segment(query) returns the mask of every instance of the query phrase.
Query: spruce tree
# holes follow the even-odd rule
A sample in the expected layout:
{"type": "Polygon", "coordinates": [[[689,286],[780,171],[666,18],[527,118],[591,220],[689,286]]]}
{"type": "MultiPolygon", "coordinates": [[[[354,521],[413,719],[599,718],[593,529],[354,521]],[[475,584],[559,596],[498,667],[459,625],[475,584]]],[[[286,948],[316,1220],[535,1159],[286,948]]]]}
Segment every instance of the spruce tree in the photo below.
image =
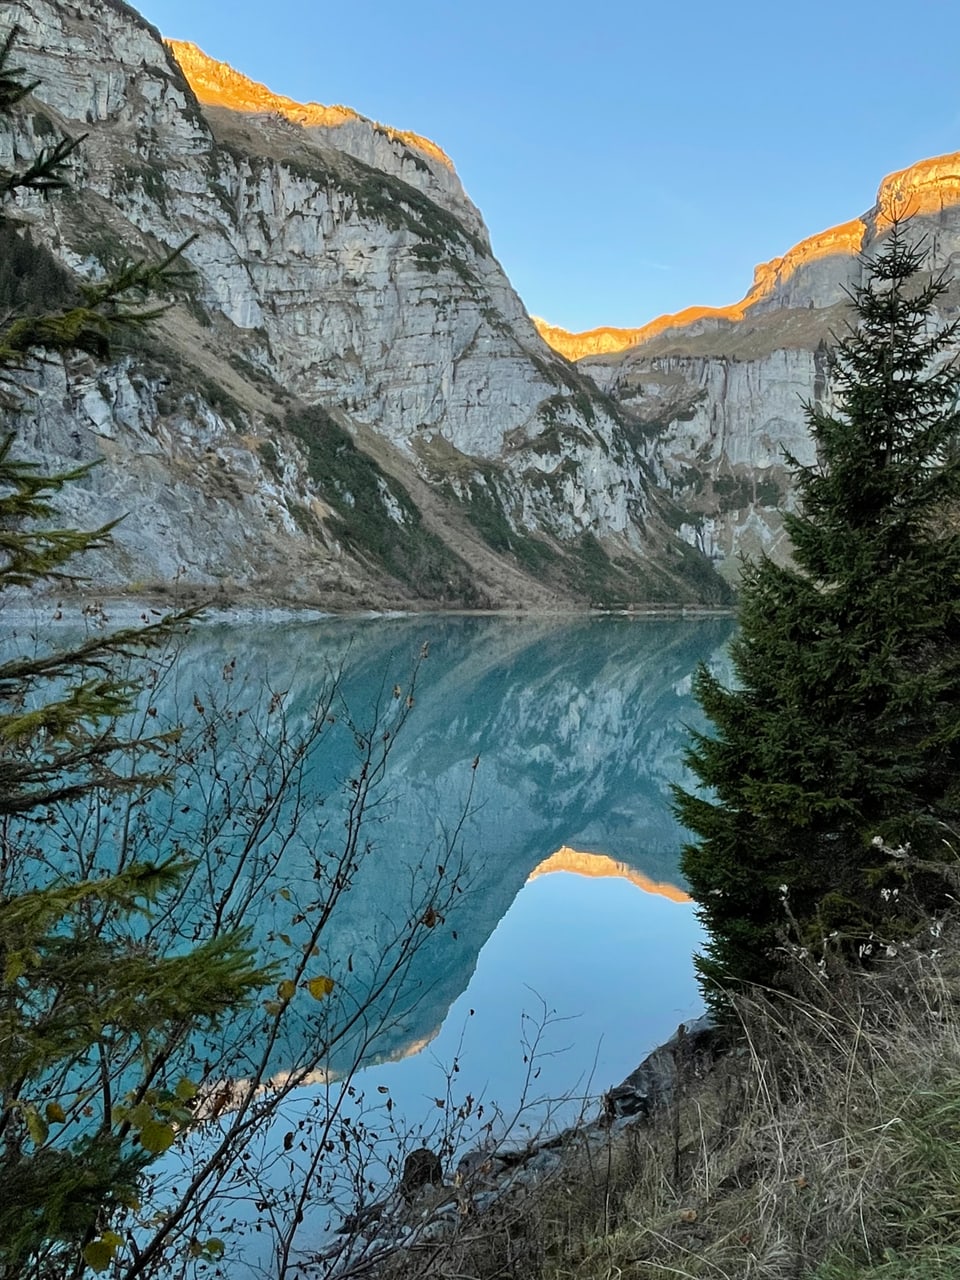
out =
{"type": "MultiPolygon", "coordinates": [[[[953,855],[960,799],[960,539],[954,514],[960,501],[960,374],[952,358],[959,325],[936,328],[933,309],[949,287],[945,275],[926,272],[924,246],[909,243],[904,224],[895,222],[878,257],[866,264],[866,281],[850,293],[856,320],[837,348],[833,370],[838,412],[806,406],[818,462],[806,467],[787,455],[798,488],[798,513],[785,516],[793,563],[779,566],[766,557],[744,570],[739,614],[740,630],[732,648],[735,687],[727,688],[705,668],[697,674],[695,692],[714,729],[695,734],[687,757],[704,790],[675,792],[678,814],[697,839],[685,848],[682,865],[709,936],[705,954],[698,962],[708,1000],[719,1006],[718,988],[737,981],[776,982],[786,919],[810,942],[837,931],[858,945],[897,928],[902,903],[884,878],[885,849],[907,850],[904,864],[931,865],[953,855]]],[[[923,905],[932,910],[942,898],[943,881],[929,876],[913,884],[923,905]]]]}
{"type": "MultiPolygon", "coordinates": [[[[144,917],[179,885],[188,867],[179,855],[128,865],[115,874],[81,881],[58,872],[50,841],[55,806],[167,786],[166,739],[126,737],[121,726],[136,692],[120,666],[162,642],[187,619],[181,614],[151,627],[101,632],[65,648],[29,646],[0,660],[0,1278],[79,1276],[88,1266],[103,1271],[124,1242],[113,1229],[118,1213],[136,1203],[143,1168],[195,1121],[189,1104],[196,1085],[180,1072],[191,1034],[222,1022],[268,980],[240,932],[226,932],[173,954],[160,954],[145,940],[144,917]]],[[[8,310],[0,319],[0,416],[18,394],[13,373],[52,353],[105,358],[114,335],[147,323],[157,311],[148,299],[168,288],[180,272],[177,252],[154,264],[130,263],[98,284],[70,283],[17,224],[14,202],[22,191],[55,193],[67,184],[64,167],[76,144],[66,139],[17,169],[0,169],[0,277],[8,310]],[[38,280],[44,293],[59,282],[69,286],[58,310],[48,310],[38,296],[38,280]]],[[[11,590],[69,577],[71,559],[109,540],[111,525],[89,531],[62,528],[56,518],[56,493],[83,473],[50,474],[18,458],[9,432],[0,443],[0,605],[11,590]]],[[[12,131],[14,111],[33,87],[11,63],[15,31],[0,43],[0,130],[12,131]]]]}

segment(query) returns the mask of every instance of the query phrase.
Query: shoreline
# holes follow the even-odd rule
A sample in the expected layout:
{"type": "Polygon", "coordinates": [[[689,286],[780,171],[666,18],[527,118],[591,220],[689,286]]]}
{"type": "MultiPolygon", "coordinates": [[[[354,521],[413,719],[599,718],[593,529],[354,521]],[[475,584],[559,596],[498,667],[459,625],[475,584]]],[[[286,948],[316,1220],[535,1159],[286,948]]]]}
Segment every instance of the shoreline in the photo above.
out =
{"type": "Polygon", "coordinates": [[[334,620],[365,620],[428,617],[487,617],[531,621],[618,618],[642,620],[675,620],[735,617],[737,607],[674,603],[649,603],[607,609],[571,604],[562,607],[524,606],[478,609],[370,603],[340,607],[266,599],[262,597],[203,603],[189,597],[182,601],[165,594],[128,595],[122,592],[68,592],[23,595],[19,600],[12,591],[0,610],[0,625],[41,621],[58,625],[73,625],[86,619],[127,626],[195,608],[200,612],[191,625],[244,624],[255,622],[316,622],[334,620]]]}

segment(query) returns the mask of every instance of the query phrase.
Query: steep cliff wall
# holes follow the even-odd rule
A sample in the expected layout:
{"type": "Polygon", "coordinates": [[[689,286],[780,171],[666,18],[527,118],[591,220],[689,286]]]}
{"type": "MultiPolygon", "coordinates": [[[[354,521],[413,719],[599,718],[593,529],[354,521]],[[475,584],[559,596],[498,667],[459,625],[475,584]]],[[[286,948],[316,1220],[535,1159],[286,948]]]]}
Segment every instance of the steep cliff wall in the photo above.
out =
{"type": "Polygon", "coordinates": [[[474,604],[716,599],[721,585],[660,515],[664,500],[650,485],[651,450],[622,426],[633,418],[543,343],[494,258],[483,223],[442,152],[424,139],[376,125],[346,108],[303,107],[268,92],[187,45],[164,46],[157,32],[121,1],[14,0],[9,17],[21,26],[18,61],[41,82],[12,135],[0,139],[4,155],[30,156],[57,134],[86,132],[68,198],[22,205],[36,241],[78,273],[96,277],[124,256],[182,244],[195,277],[191,299],[170,309],[150,340],[106,368],[44,366],[26,384],[16,427],[23,448],[51,467],[95,458],[103,463],[71,493],[72,515],[80,523],[132,513],[119,529],[117,552],[93,562],[97,580],[115,585],[187,583],[201,589],[334,604],[433,601],[474,604]]]}
{"type": "Polygon", "coordinates": [[[182,243],[194,274],[192,296],[171,308],[151,336],[104,368],[80,361],[38,367],[22,380],[14,424],[23,450],[50,467],[102,462],[67,498],[71,517],[81,525],[127,513],[114,551],[90,561],[96,582],[114,587],[189,585],[195,591],[340,605],[433,602],[474,605],[719,600],[724,592],[707,559],[733,577],[737,551],[784,551],[779,507],[792,501],[781,448],[810,458],[801,402],[830,398],[827,351],[844,319],[845,294],[895,213],[914,213],[937,265],[951,266],[960,251],[960,154],[926,161],[883,180],[875,208],[759,267],[747,296],[728,308],[691,308],[632,330],[603,329],[575,336],[530,319],[491,253],[486,228],[444,153],[425,138],[378,124],[347,107],[297,104],[184,43],[169,43],[121,0],[12,0],[3,13],[22,28],[19,60],[41,83],[11,132],[0,133],[0,159],[28,158],[63,132],[89,134],[73,163],[73,190],[61,199],[25,201],[18,212],[32,227],[38,279],[50,271],[46,251],[80,275],[97,277],[129,253],[153,253],[182,243]]]}
{"type": "MultiPolygon", "coordinates": [[[[693,308],[657,319],[637,329],[601,329],[574,335],[536,320],[540,334],[638,417],[649,437],[655,477],[674,497],[680,534],[715,560],[730,580],[738,575],[737,553],[752,555],[762,550],[778,558],[788,553],[779,510],[794,501],[782,456],[785,449],[805,464],[815,460],[804,414],[805,402],[832,405],[828,353],[850,317],[847,291],[862,280],[864,264],[876,252],[894,216],[910,216],[913,234],[926,237],[931,270],[955,271],[960,257],[960,153],[922,161],[883,180],[874,207],[861,217],[804,240],[781,257],[756,267],[752,288],[741,301],[725,308],[693,308]]],[[[943,301],[941,320],[953,320],[960,302],[960,287],[953,287],[943,301]]]]}

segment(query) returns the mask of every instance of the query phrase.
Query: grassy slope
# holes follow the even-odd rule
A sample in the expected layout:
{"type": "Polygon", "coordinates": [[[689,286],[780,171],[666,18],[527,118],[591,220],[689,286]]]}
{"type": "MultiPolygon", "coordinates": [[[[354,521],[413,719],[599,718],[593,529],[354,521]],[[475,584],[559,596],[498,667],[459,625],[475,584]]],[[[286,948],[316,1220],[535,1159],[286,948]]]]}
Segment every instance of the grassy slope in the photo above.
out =
{"type": "Polygon", "coordinates": [[[690,1067],[674,1100],[654,1118],[625,1129],[601,1152],[572,1154],[560,1175],[476,1220],[428,1258],[421,1253],[390,1270],[392,1276],[522,1277],[526,1280],[904,1280],[953,1280],[960,1275],[960,920],[938,924],[915,946],[902,946],[868,973],[839,968],[828,977],[814,968],[804,974],[800,994],[789,997],[753,992],[739,1000],[740,1042],[705,1074],[690,1067]]]}

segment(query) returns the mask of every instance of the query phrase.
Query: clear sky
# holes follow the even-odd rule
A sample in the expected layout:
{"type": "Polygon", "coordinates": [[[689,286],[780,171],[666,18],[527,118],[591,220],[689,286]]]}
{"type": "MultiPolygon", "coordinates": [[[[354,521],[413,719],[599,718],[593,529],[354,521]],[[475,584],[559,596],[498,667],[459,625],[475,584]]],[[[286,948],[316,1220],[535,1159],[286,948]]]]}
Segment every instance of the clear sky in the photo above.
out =
{"type": "Polygon", "coordinates": [[[446,149],[490,230],[494,249],[529,310],[575,331],[604,324],[632,326],[688,305],[723,305],[741,297],[752,282],[754,264],[781,254],[800,239],[866,211],[884,174],[930,156],[960,150],[960,5],[954,0],[914,0],[909,6],[874,0],[806,0],[802,5],[766,0],[608,0],[607,4],[550,0],[352,0],[141,0],[140,9],[167,36],[193,41],[214,57],[293,99],[345,104],[383,123],[424,134],[446,149]]]}

